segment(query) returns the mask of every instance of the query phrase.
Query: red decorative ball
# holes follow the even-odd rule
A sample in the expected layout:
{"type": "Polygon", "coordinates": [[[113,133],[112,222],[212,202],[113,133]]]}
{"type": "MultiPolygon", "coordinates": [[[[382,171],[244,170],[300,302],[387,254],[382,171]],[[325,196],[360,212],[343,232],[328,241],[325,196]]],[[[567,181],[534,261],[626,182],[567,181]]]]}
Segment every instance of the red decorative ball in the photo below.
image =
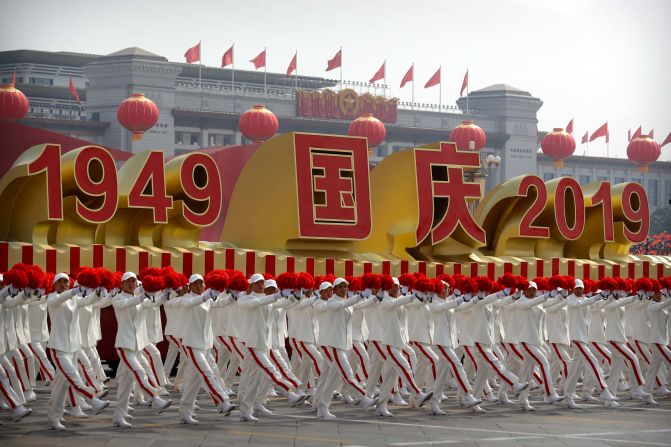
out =
{"type": "Polygon", "coordinates": [[[255,143],[260,143],[270,138],[275,135],[279,127],[278,120],[274,113],[269,110],[263,105],[254,105],[253,107],[242,114],[239,121],[239,128],[242,134],[247,138],[251,140],[255,143]]]}
{"type": "Polygon", "coordinates": [[[553,158],[555,167],[559,168],[563,167],[563,160],[573,154],[576,146],[576,143],[572,135],[561,128],[554,128],[552,132],[548,133],[543,139],[541,143],[542,152],[552,158],[553,158]]]}
{"type": "Polygon", "coordinates": [[[373,148],[382,143],[386,137],[386,130],[385,125],[371,114],[365,114],[351,122],[348,131],[348,136],[366,137],[368,141],[368,147],[373,148]]]}
{"type": "Polygon", "coordinates": [[[151,128],[157,123],[159,116],[159,112],[158,108],[154,102],[147,98],[141,93],[133,93],[130,98],[123,101],[119,106],[117,113],[118,120],[122,126],[131,131],[133,140],[141,140],[145,131],[151,128]]]}
{"type": "Polygon", "coordinates": [[[627,154],[628,158],[639,166],[639,171],[643,173],[648,172],[648,165],[656,161],[661,154],[661,148],[659,144],[647,135],[641,135],[630,142],[627,148],[627,154]]]}
{"type": "Polygon", "coordinates": [[[10,84],[0,85],[0,120],[15,121],[23,119],[26,115],[29,109],[29,102],[27,97],[19,90],[10,84]]]}
{"type": "Polygon", "coordinates": [[[472,150],[478,151],[482,149],[486,143],[486,134],[482,129],[471,121],[467,120],[452,130],[449,137],[449,141],[455,142],[459,150],[463,151],[472,150]],[[474,145],[473,149],[470,148],[470,142],[473,141],[474,145]]]}

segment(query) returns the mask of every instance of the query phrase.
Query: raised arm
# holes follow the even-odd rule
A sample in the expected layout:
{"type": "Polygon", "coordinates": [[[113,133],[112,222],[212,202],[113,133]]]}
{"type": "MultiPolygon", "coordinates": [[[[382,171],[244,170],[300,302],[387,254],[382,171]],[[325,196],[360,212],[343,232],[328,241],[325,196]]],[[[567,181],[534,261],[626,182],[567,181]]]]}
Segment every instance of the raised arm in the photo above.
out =
{"type": "Polygon", "coordinates": [[[435,300],[428,304],[428,309],[429,307],[430,312],[435,313],[445,312],[451,309],[455,308],[465,301],[462,296],[458,298],[450,300],[442,301],[437,301],[435,300]]]}
{"type": "Polygon", "coordinates": [[[115,310],[122,310],[127,309],[131,307],[136,306],[142,302],[142,296],[135,296],[128,298],[119,294],[115,298],[112,304],[115,310]]]}
{"type": "Polygon", "coordinates": [[[331,310],[337,310],[342,309],[356,305],[361,299],[361,295],[356,295],[351,298],[343,300],[335,301],[327,301],[327,308],[331,310]]]}
{"type": "Polygon", "coordinates": [[[295,309],[301,309],[312,306],[316,302],[318,298],[316,297],[313,297],[309,298],[304,298],[299,301],[294,308],[295,309]]]}
{"type": "Polygon", "coordinates": [[[85,297],[76,297],[76,302],[78,307],[84,307],[94,303],[100,299],[101,299],[101,295],[99,295],[95,290],[85,297]]]}
{"type": "Polygon", "coordinates": [[[654,302],[654,301],[649,303],[649,305],[648,309],[652,311],[660,311],[670,306],[671,306],[671,300],[664,300],[666,301],[654,302]]]}
{"type": "Polygon", "coordinates": [[[554,312],[559,310],[567,306],[567,300],[557,296],[556,301],[551,302],[548,300],[549,305],[544,309],[548,312],[554,312]]]}
{"type": "Polygon", "coordinates": [[[16,295],[12,296],[11,295],[6,298],[4,303],[2,304],[6,308],[11,308],[16,307],[24,303],[25,299],[24,293],[23,291],[19,291],[16,295]]]}
{"type": "Polygon", "coordinates": [[[604,306],[604,309],[614,309],[619,307],[623,307],[631,304],[635,301],[634,300],[638,298],[638,296],[634,295],[635,296],[631,296],[621,299],[612,301],[604,306]]]}
{"type": "Polygon", "coordinates": [[[355,310],[359,310],[367,308],[372,306],[379,302],[376,298],[371,296],[358,302],[354,307],[355,310]]]}
{"type": "Polygon", "coordinates": [[[47,298],[47,303],[52,305],[53,306],[59,306],[65,302],[73,296],[73,291],[71,290],[66,291],[66,292],[59,294],[54,293],[47,298]]]}
{"type": "Polygon", "coordinates": [[[389,310],[403,306],[413,301],[414,296],[410,294],[399,298],[393,299],[386,301],[382,301],[380,304],[381,308],[389,310]]]}

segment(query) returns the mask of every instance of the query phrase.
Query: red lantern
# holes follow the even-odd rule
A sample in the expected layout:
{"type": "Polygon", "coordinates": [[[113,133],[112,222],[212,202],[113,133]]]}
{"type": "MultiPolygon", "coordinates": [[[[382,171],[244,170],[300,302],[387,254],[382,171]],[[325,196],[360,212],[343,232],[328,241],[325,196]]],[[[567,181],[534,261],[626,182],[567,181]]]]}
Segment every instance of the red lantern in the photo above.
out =
{"type": "Polygon", "coordinates": [[[661,148],[659,144],[647,135],[640,135],[640,136],[632,140],[627,147],[627,154],[628,158],[639,166],[639,171],[643,173],[648,173],[648,164],[655,162],[661,154],[661,148]]]}
{"type": "Polygon", "coordinates": [[[467,120],[460,125],[454,128],[450,133],[449,140],[456,143],[459,150],[465,151],[470,150],[478,151],[483,148],[486,143],[486,134],[481,128],[473,123],[473,121],[467,120]],[[473,145],[470,144],[472,140],[473,145]]]}
{"type": "Polygon", "coordinates": [[[29,109],[29,103],[28,99],[21,91],[17,89],[11,84],[0,85],[0,120],[15,121],[23,119],[26,115],[29,109]]]}
{"type": "Polygon", "coordinates": [[[239,128],[242,134],[247,138],[251,140],[255,143],[260,143],[272,137],[277,131],[279,126],[277,118],[274,113],[269,110],[263,105],[254,105],[253,107],[242,114],[239,121],[239,128]]]}
{"type": "Polygon", "coordinates": [[[130,98],[126,99],[119,106],[117,113],[117,118],[121,125],[132,132],[132,140],[141,140],[145,131],[151,128],[157,123],[159,116],[159,112],[158,108],[154,102],[146,97],[141,93],[133,93],[130,98]]]}
{"type": "Polygon", "coordinates": [[[386,137],[386,130],[385,125],[371,114],[365,114],[351,122],[348,131],[348,136],[366,137],[368,141],[368,147],[373,148],[382,143],[386,137]]]}
{"type": "Polygon", "coordinates": [[[573,154],[576,146],[576,143],[572,135],[561,128],[554,128],[552,132],[548,133],[543,139],[541,143],[542,152],[554,160],[554,168],[563,168],[563,160],[573,154]]]}

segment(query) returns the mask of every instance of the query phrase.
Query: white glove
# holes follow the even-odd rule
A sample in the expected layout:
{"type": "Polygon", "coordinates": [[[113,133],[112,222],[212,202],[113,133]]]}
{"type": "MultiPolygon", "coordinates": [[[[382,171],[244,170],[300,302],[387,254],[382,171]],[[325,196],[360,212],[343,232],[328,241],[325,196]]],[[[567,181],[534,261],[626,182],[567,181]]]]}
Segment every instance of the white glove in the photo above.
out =
{"type": "Polygon", "coordinates": [[[503,293],[504,292],[506,296],[510,295],[511,291],[511,288],[509,287],[507,287],[503,289],[503,293]]]}
{"type": "Polygon", "coordinates": [[[405,295],[406,294],[407,294],[409,290],[408,286],[402,286],[401,289],[401,293],[405,295]]]}
{"type": "Polygon", "coordinates": [[[557,288],[551,291],[550,293],[550,297],[553,298],[558,295],[561,291],[562,289],[561,287],[557,287],[557,288]]]}
{"type": "Polygon", "coordinates": [[[287,298],[291,296],[292,294],[292,293],[291,289],[282,289],[281,294],[281,296],[287,298]]]}
{"type": "Polygon", "coordinates": [[[372,294],[372,290],[370,288],[366,288],[362,293],[361,291],[361,296],[365,298],[367,298],[371,296],[372,294]]]}
{"type": "Polygon", "coordinates": [[[384,296],[384,292],[385,294],[384,290],[380,289],[379,289],[376,294],[377,298],[382,299],[384,296]]]}
{"type": "Polygon", "coordinates": [[[293,297],[297,299],[298,300],[300,300],[303,295],[303,289],[297,289],[293,291],[293,297]]]}
{"type": "Polygon", "coordinates": [[[464,296],[459,296],[456,300],[456,301],[458,305],[463,303],[464,302],[465,302],[464,296]]]}
{"type": "Polygon", "coordinates": [[[509,293],[509,288],[507,294],[505,290],[504,290],[497,292],[497,298],[501,299],[506,297],[509,293]]]}

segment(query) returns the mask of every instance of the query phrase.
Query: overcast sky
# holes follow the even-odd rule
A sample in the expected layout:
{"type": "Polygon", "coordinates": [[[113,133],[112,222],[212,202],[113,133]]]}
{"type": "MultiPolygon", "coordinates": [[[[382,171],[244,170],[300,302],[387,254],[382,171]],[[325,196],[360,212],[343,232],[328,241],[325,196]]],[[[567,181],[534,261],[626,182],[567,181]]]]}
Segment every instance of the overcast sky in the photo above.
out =
{"type": "MultiPolygon", "coordinates": [[[[412,0],[365,1],[269,0],[110,1],[70,1],[2,0],[5,19],[0,30],[0,50],[27,49],[107,54],[134,45],[181,63],[185,50],[202,39],[204,65],[219,66],[222,53],[235,41],[237,68],[253,68],[248,61],[267,45],[269,71],[284,72],[295,50],[299,50],[299,74],[325,76],[326,61],[343,46],[343,79],[365,82],[387,59],[387,80],[393,95],[409,102],[411,93],[410,85],[399,91],[399,82],[411,63],[415,62],[415,101],[437,103],[439,87],[423,90],[423,85],[441,64],[443,68],[443,104],[455,104],[466,68],[470,69],[470,90],[502,82],[528,91],[545,102],[539,113],[539,130],[563,127],[575,117],[574,133],[579,143],[580,136],[608,121],[611,135],[610,155],[626,157],[627,131],[642,125],[645,134],[653,127],[659,142],[671,131],[671,1],[663,0],[412,0]]],[[[606,144],[601,139],[589,145],[590,155],[605,155],[606,144]]],[[[661,159],[671,160],[671,145],[664,147],[661,159]]],[[[586,147],[579,144],[575,153],[582,153],[586,147]]],[[[327,76],[338,77],[337,70],[327,76]]]]}

